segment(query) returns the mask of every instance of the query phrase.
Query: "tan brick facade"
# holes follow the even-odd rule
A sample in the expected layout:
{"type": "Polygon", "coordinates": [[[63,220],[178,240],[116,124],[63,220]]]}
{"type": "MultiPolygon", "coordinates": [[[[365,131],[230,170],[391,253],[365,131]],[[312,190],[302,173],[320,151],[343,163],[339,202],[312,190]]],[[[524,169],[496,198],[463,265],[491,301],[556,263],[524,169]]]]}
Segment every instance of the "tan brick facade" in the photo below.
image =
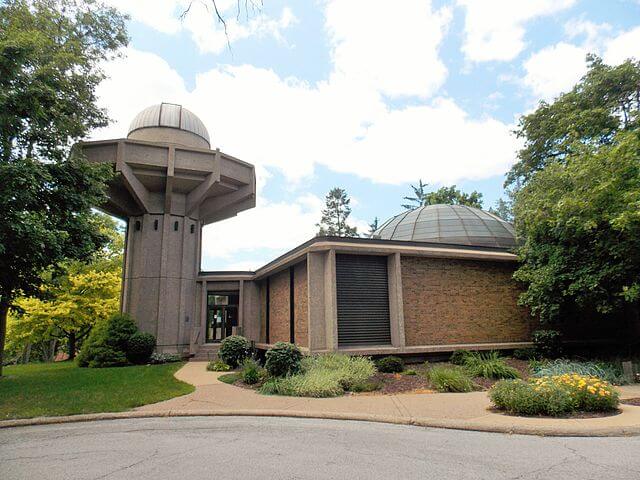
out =
{"type": "Polygon", "coordinates": [[[307,264],[306,261],[296,265],[294,268],[294,327],[295,343],[300,346],[308,347],[308,297],[307,264]]]}
{"type": "Polygon", "coordinates": [[[289,270],[286,269],[275,274],[270,277],[269,298],[270,302],[269,317],[269,343],[275,343],[279,341],[289,342],[290,338],[290,295],[289,291],[290,275],[289,270]]]}
{"type": "Polygon", "coordinates": [[[442,344],[488,343],[529,341],[534,322],[525,309],[517,305],[519,289],[512,277],[515,265],[511,263],[470,260],[443,259],[403,256],[401,260],[404,318],[406,346],[442,344]]]}

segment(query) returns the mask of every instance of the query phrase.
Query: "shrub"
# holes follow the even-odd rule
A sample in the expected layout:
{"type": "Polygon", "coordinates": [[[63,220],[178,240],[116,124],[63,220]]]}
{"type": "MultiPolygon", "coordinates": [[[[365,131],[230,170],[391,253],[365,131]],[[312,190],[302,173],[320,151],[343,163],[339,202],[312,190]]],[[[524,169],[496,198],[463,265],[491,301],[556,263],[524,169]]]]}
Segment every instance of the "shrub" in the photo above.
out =
{"type": "Polygon", "coordinates": [[[253,385],[259,382],[265,375],[265,373],[257,361],[251,358],[244,359],[242,366],[242,379],[244,383],[249,385],[253,385]]]}
{"type": "Polygon", "coordinates": [[[464,365],[467,357],[472,353],[468,350],[456,350],[451,354],[450,361],[452,363],[455,365],[464,365]]]}
{"type": "Polygon", "coordinates": [[[149,363],[154,364],[160,364],[178,362],[182,360],[182,356],[178,354],[162,353],[152,353],[150,358],[149,363]]]}
{"type": "Polygon", "coordinates": [[[219,352],[220,358],[234,369],[241,364],[249,354],[250,344],[248,340],[245,337],[237,335],[233,335],[222,340],[219,352]]]}
{"type": "Polygon", "coordinates": [[[265,367],[269,374],[274,377],[282,377],[294,374],[300,371],[302,354],[296,345],[285,342],[277,342],[272,348],[267,351],[265,367]]]}
{"type": "Polygon", "coordinates": [[[403,372],[404,375],[413,376],[417,375],[417,371],[413,369],[408,369],[403,372]]]}
{"type": "Polygon", "coordinates": [[[576,374],[586,376],[597,377],[614,385],[622,385],[628,382],[624,375],[621,366],[613,363],[605,362],[582,362],[559,359],[552,362],[539,363],[531,367],[532,375],[537,377],[550,376],[554,376],[566,374],[576,374]]]}
{"type": "Polygon", "coordinates": [[[504,380],[496,383],[489,392],[489,396],[496,407],[517,415],[537,415],[558,416],[579,411],[608,411],[615,410],[619,403],[619,395],[609,383],[595,377],[585,376],[574,374],[566,374],[536,378],[528,381],[518,380],[504,380]]]}
{"type": "Polygon", "coordinates": [[[280,378],[270,378],[260,389],[261,393],[293,396],[314,397],[333,397],[341,395],[347,390],[358,391],[370,391],[379,388],[379,384],[370,380],[376,371],[374,364],[369,358],[361,357],[353,357],[342,354],[331,353],[326,355],[319,355],[305,358],[302,362],[300,373],[280,378]]]}
{"type": "Polygon", "coordinates": [[[223,372],[225,372],[231,370],[231,368],[228,364],[221,360],[217,359],[209,362],[206,367],[208,371],[223,372]]]}
{"type": "Polygon", "coordinates": [[[137,364],[143,364],[148,362],[155,348],[156,340],[154,336],[148,333],[138,332],[130,337],[127,342],[126,358],[132,363],[137,364]]]}
{"type": "Polygon", "coordinates": [[[394,356],[388,356],[380,359],[376,362],[377,370],[383,373],[401,373],[404,369],[404,362],[401,358],[394,356]]]}
{"type": "Polygon", "coordinates": [[[535,348],[522,348],[520,349],[515,349],[513,352],[513,357],[520,360],[527,360],[525,361],[534,360],[537,358],[537,354],[535,348]]]}
{"type": "Polygon", "coordinates": [[[131,317],[125,314],[116,314],[111,317],[104,323],[94,327],[84,344],[78,356],[77,361],[79,366],[96,368],[105,367],[126,365],[128,363],[126,354],[129,340],[138,330],[131,317]]]}
{"type": "Polygon", "coordinates": [[[459,367],[433,366],[427,373],[427,378],[436,389],[441,392],[469,392],[474,389],[474,385],[471,379],[467,373],[463,368],[459,367]]]}
{"type": "Polygon", "coordinates": [[[539,356],[547,358],[558,358],[562,353],[562,341],[561,334],[558,330],[544,329],[533,332],[532,337],[535,347],[536,352],[539,356]]]}
{"type": "Polygon", "coordinates": [[[519,378],[520,374],[515,368],[508,366],[496,351],[482,353],[476,352],[471,353],[464,358],[464,366],[469,372],[471,376],[478,377],[498,379],[508,379],[519,378]]]}

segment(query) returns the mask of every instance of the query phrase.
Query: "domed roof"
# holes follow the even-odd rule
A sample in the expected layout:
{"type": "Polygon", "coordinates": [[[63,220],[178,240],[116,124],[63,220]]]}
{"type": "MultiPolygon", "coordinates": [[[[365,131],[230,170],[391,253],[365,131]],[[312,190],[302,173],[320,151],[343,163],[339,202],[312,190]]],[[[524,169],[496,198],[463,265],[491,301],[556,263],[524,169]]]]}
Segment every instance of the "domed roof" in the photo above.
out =
{"type": "Polygon", "coordinates": [[[438,204],[420,207],[397,215],[388,220],[372,234],[372,238],[424,242],[429,242],[489,247],[510,248],[516,247],[516,240],[514,228],[511,224],[492,214],[478,209],[460,205],[450,205],[438,204]]]}
{"type": "Polygon", "coordinates": [[[180,105],[169,103],[162,103],[147,107],[136,115],[130,124],[127,136],[135,131],[146,128],[163,127],[174,128],[192,133],[204,139],[209,146],[210,140],[209,134],[204,124],[194,113],[180,105]]]}

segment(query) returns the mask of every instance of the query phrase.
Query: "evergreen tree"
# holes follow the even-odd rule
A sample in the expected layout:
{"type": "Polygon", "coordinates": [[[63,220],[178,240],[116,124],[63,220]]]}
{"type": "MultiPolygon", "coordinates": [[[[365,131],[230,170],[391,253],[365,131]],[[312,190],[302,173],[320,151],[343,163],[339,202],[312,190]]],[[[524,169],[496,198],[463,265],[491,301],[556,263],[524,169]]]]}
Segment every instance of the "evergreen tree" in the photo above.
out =
{"type": "Polygon", "coordinates": [[[411,203],[401,205],[406,209],[411,210],[421,206],[440,204],[455,205],[465,205],[476,208],[482,209],[482,193],[475,191],[470,193],[466,193],[456,188],[456,185],[448,187],[442,187],[435,191],[430,192],[426,191],[427,184],[420,179],[417,186],[411,185],[413,192],[413,196],[402,197],[411,203]]]}
{"type": "Polygon", "coordinates": [[[350,200],[345,190],[337,187],[330,190],[325,199],[325,207],[322,211],[321,222],[315,225],[319,228],[317,235],[322,236],[357,237],[358,235],[356,227],[348,226],[347,220],[351,212],[350,204],[350,200]]]}
{"type": "Polygon", "coordinates": [[[371,237],[379,227],[379,222],[378,217],[375,217],[373,222],[370,224],[369,225],[370,228],[369,229],[368,236],[371,237]]]}

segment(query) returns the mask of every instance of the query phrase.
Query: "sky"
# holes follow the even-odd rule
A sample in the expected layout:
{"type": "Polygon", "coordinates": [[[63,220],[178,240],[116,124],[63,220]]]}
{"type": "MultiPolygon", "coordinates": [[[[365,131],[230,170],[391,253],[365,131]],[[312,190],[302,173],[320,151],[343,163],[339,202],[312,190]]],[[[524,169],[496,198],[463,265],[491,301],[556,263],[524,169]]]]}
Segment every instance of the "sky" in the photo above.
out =
{"type": "Polygon", "coordinates": [[[92,133],[92,139],[125,137],[130,120],[144,107],[164,101],[181,104],[200,116],[210,132],[212,147],[256,165],[258,206],[229,219],[204,227],[202,270],[253,270],[315,235],[326,193],[333,187],[345,188],[351,199],[351,223],[364,235],[376,216],[381,223],[402,210],[403,197],[411,193],[410,185],[422,180],[432,189],[454,184],[466,191],[477,190],[484,194],[484,209],[490,208],[503,194],[504,175],[515,161],[521,142],[513,134],[520,116],[532,111],[541,100],[549,101],[575,84],[586,71],[585,54],[596,53],[613,65],[631,57],[640,58],[640,0],[338,0],[296,1],[264,0],[260,10],[242,11],[238,20],[236,0],[217,0],[218,8],[227,20],[228,37],[212,12],[210,0],[105,0],[130,16],[128,25],[131,42],[121,57],[104,65],[108,78],[99,86],[99,101],[113,120],[112,125],[92,133]],[[191,2],[189,13],[181,16],[191,2]]]}

